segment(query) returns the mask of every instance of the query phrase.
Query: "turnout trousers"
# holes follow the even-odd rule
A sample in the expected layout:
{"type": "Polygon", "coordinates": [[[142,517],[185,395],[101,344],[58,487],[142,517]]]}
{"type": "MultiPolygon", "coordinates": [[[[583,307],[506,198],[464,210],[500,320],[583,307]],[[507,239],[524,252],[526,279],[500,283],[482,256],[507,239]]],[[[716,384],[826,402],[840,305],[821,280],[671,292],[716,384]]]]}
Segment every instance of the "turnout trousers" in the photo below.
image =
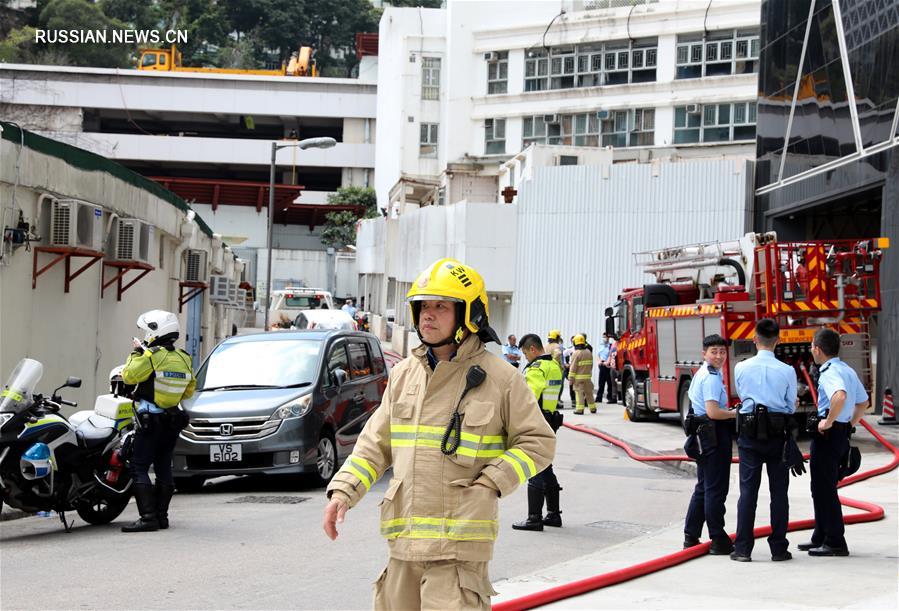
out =
{"type": "Polygon", "coordinates": [[[487,611],[491,609],[490,597],[497,594],[488,578],[488,563],[452,560],[422,561],[405,561],[390,557],[387,565],[375,583],[373,608],[377,611],[405,611],[414,609],[444,611],[449,609],[487,611]]]}

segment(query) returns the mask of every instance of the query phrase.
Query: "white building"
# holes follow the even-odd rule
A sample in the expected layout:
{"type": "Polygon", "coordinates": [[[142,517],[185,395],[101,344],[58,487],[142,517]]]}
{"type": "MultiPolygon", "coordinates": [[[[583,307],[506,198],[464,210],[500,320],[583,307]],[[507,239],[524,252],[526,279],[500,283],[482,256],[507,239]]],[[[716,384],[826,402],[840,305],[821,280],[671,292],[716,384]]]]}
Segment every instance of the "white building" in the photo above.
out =
{"type": "Polygon", "coordinates": [[[711,3],[704,0],[677,0],[618,2],[565,0],[558,2],[449,1],[446,9],[386,9],[380,25],[378,127],[376,187],[381,208],[396,207],[403,203],[452,203],[461,199],[494,201],[498,199],[495,176],[499,165],[531,143],[615,148],[616,159],[639,159],[719,156],[725,154],[752,157],[754,150],[759,40],[760,0],[745,0],[711,3]]]}
{"type": "Polygon", "coordinates": [[[603,311],[623,288],[644,282],[631,253],[665,245],[735,238],[749,227],[748,195],[751,191],[755,140],[760,0],[704,1],[450,2],[445,9],[386,9],[380,24],[378,124],[376,189],[380,208],[390,211],[390,218],[363,222],[359,234],[360,293],[373,312],[395,320],[400,350],[415,342],[402,299],[418,271],[439,256],[456,256],[482,272],[488,285],[491,321],[502,336],[560,328],[568,335],[584,331],[595,337],[603,330],[603,311]]]}
{"type": "Polygon", "coordinates": [[[264,282],[269,169],[272,140],[329,136],[339,143],[331,149],[283,149],[277,155],[276,194],[273,239],[273,284],[304,284],[317,287],[325,284],[325,253],[319,239],[327,196],[341,186],[374,186],[376,82],[364,80],[106,69],[4,64],[0,66],[0,117],[45,136],[89,150],[154,179],[186,199],[250,264],[250,276],[264,282]]]}

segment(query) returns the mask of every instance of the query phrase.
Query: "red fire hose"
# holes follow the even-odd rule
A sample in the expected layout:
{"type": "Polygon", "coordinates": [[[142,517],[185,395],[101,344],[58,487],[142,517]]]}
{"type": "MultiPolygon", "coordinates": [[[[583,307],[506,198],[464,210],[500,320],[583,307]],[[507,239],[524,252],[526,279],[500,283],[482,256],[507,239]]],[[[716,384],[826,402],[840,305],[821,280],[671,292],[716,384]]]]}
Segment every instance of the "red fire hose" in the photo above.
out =
{"type": "MultiPolygon", "coordinates": [[[[712,542],[706,542],[699,545],[638,564],[551,588],[528,595],[502,602],[493,606],[493,611],[508,611],[529,609],[561,600],[620,583],[670,567],[707,554],[712,542]]],[[[892,460],[886,465],[845,478],[838,484],[839,488],[891,471],[899,465],[899,450],[885,439],[863,419],[861,424],[888,450],[893,454],[892,460]]],[[[642,462],[691,460],[687,457],[679,455],[655,456],[642,456],[637,454],[624,442],[599,431],[566,423],[566,427],[598,437],[622,449],[633,459],[642,462]]],[[[844,523],[849,524],[876,521],[884,518],[884,509],[878,505],[840,496],[841,505],[858,509],[864,512],[844,516],[844,523]]],[[[815,527],[813,518],[789,522],[788,531],[805,530],[815,527]]],[[[767,536],[771,531],[770,525],[754,529],[755,538],[767,536]]]]}

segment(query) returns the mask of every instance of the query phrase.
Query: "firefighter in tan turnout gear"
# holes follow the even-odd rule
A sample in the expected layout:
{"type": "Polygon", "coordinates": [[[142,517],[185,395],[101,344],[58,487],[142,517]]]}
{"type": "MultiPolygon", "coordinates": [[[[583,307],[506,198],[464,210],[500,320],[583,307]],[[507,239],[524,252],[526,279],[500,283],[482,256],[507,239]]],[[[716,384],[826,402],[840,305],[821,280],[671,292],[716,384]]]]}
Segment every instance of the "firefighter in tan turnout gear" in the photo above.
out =
{"type": "Polygon", "coordinates": [[[594,400],[594,389],[592,379],[593,355],[583,334],[577,334],[573,339],[575,350],[571,356],[568,377],[570,383],[575,390],[576,405],[574,414],[584,414],[585,403],[592,413],[596,413],[596,408],[594,400]]]}
{"type": "Polygon", "coordinates": [[[422,272],[407,295],[414,325],[423,344],[392,369],[382,403],[365,426],[352,453],[328,487],[329,503],[325,509],[323,527],[330,539],[337,538],[336,526],[391,465],[394,469],[380,507],[380,528],[389,545],[389,562],[374,585],[375,609],[489,609],[493,590],[487,571],[498,529],[498,498],[509,494],[552,462],[556,440],[523,376],[497,356],[485,351],[485,342],[500,342],[489,324],[487,295],[483,280],[475,270],[453,259],[441,259],[422,272]]]}

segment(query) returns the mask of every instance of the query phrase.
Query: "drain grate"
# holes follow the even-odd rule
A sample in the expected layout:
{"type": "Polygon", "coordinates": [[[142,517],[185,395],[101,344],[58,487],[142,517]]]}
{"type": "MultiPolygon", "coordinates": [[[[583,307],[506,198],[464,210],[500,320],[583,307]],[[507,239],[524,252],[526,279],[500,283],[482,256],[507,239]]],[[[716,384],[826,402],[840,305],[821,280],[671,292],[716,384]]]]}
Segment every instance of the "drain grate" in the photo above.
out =
{"type": "Polygon", "coordinates": [[[616,521],[598,521],[596,522],[588,523],[587,526],[602,529],[639,534],[644,534],[652,532],[655,528],[651,526],[647,525],[616,521]]]}
{"type": "Polygon", "coordinates": [[[245,503],[268,504],[297,504],[308,500],[312,497],[288,496],[279,496],[275,495],[261,496],[251,496],[239,497],[226,502],[229,503],[245,503]]]}

